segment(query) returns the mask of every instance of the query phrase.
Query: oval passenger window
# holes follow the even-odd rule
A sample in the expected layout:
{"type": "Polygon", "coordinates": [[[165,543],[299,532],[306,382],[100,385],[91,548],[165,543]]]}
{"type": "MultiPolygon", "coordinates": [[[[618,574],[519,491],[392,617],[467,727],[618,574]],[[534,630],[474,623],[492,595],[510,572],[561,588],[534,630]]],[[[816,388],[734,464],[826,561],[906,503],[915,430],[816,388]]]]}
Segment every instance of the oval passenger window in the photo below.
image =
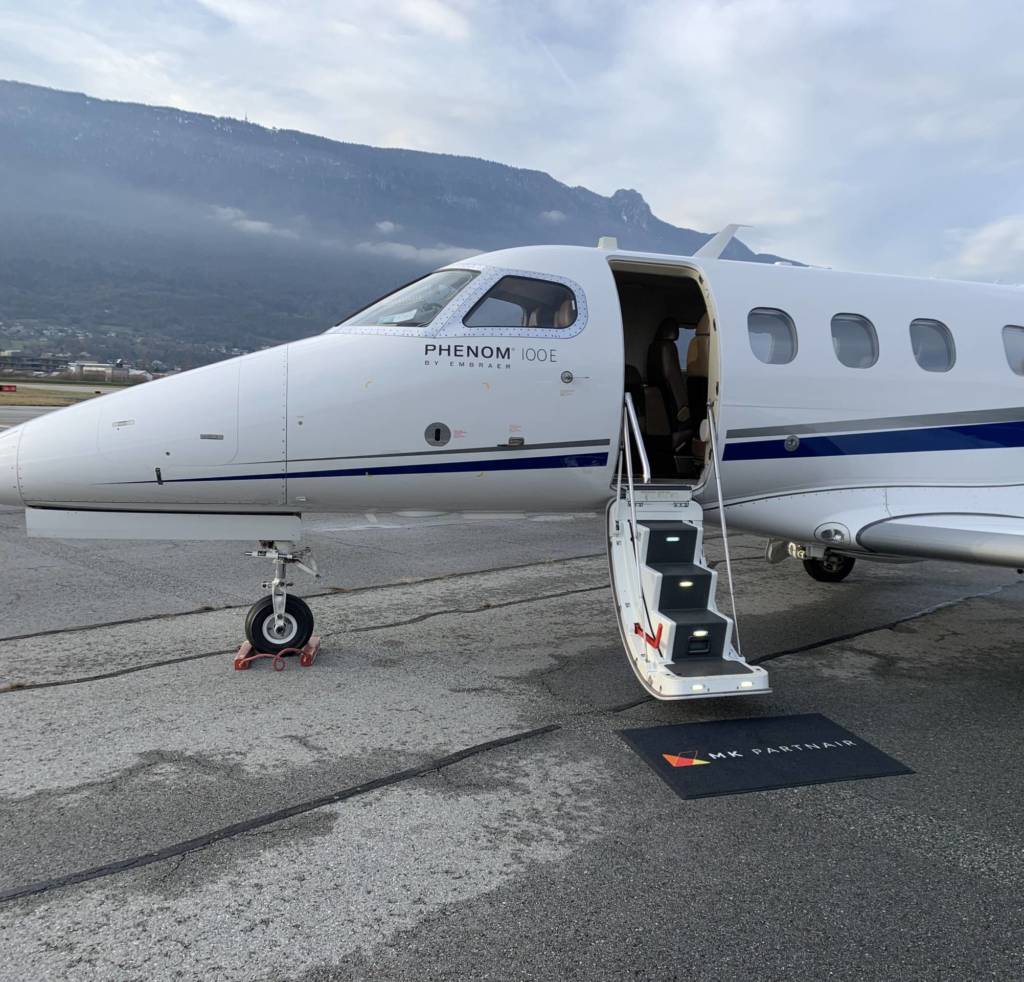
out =
{"type": "Polygon", "coordinates": [[[789,315],[780,309],[759,307],[751,310],[748,315],[748,336],[752,352],[759,360],[767,364],[785,364],[794,360],[797,350],[797,337],[795,325],[789,315]]]}
{"type": "Polygon", "coordinates": [[[1004,349],[1009,367],[1018,375],[1024,375],[1024,326],[1005,325],[1002,332],[1004,349]]]}
{"type": "Polygon", "coordinates": [[[947,326],[935,319],[914,319],[910,326],[910,334],[915,360],[922,369],[932,372],[947,372],[953,367],[956,357],[954,340],[947,326]]]}
{"type": "Polygon", "coordinates": [[[831,322],[831,331],[834,350],[838,360],[846,367],[863,369],[872,367],[878,361],[879,351],[877,334],[873,325],[867,318],[857,314],[841,313],[834,316],[831,322]]]}

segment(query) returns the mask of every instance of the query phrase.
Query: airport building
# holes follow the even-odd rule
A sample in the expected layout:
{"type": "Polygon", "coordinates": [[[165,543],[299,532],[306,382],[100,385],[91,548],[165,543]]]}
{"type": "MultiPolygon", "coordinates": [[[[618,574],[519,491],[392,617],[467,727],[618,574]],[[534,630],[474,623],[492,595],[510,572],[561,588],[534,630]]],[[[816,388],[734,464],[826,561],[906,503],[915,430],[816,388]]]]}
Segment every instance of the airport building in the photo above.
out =
{"type": "Polygon", "coordinates": [[[66,369],[69,363],[66,355],[45,354],[39,355],[31,355],[15,350],[0,351],[0,373],[13,374],[40,372],[50,373],[66,369]]]}

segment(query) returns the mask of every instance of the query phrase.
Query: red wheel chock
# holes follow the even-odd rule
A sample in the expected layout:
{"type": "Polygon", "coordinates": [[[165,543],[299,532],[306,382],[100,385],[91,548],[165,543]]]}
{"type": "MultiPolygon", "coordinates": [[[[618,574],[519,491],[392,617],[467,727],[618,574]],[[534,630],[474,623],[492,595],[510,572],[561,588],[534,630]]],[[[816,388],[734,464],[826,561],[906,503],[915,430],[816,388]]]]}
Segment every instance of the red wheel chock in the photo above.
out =
{"type": "Polygon", "coordinates": [[[271,659],[273,668],[277,672],[283,671],[286,666],[285,655],[299,655],[299,664],[304,668],[311,667],[320,652],[321,638],[314,634],[303,648],[287,648],[276,654],[257,652],[248,640],[240,646],[234,660],[234,667],[236,671],[248,670],[253,662],[259,659],[271,659]]]}

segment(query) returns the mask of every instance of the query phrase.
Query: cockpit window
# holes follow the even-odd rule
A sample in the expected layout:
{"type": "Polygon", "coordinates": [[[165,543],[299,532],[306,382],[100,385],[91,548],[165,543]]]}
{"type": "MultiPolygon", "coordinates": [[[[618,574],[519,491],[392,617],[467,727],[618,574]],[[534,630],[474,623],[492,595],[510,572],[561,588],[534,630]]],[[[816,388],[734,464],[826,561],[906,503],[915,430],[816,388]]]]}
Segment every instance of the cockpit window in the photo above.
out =
{"type": "Polygon", "coordinates": [[[431,273],[387,296],[344,321],[341,326],[421,328],[427,326],[478,273],[470,270],[449,269],[431,273]]]}
{"type": "Polygon", "coordinates": [[[551,330],[566,329],[572,326],[577,318],[577,306],[574,293],[568,287],[552,281],[515,276],[504,276],[477,302],[464,319],[464,326],[471,328],[531,328],[551,330]]]}

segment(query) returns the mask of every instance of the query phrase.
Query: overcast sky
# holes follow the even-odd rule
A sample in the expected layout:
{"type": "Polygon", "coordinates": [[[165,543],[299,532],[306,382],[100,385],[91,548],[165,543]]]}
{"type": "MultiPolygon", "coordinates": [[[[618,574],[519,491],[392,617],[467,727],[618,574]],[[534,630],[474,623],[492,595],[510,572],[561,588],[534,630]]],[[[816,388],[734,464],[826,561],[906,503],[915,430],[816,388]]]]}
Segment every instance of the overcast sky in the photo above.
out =
{"type": "Polygon", "coordinates": [[[755,226],[743,236],[752,246],[822,264],[880,271],[1024,281],[1024,6],[1017,0],[540,0],[50,0],[0,0],[0,76],[116,99],[166,105],[317,133],[341,140],[473,155],[547,171],[560,180],[609,194],[619,187],[636,187],[665,220],[710,232],[731,220],[755,226]]]}

